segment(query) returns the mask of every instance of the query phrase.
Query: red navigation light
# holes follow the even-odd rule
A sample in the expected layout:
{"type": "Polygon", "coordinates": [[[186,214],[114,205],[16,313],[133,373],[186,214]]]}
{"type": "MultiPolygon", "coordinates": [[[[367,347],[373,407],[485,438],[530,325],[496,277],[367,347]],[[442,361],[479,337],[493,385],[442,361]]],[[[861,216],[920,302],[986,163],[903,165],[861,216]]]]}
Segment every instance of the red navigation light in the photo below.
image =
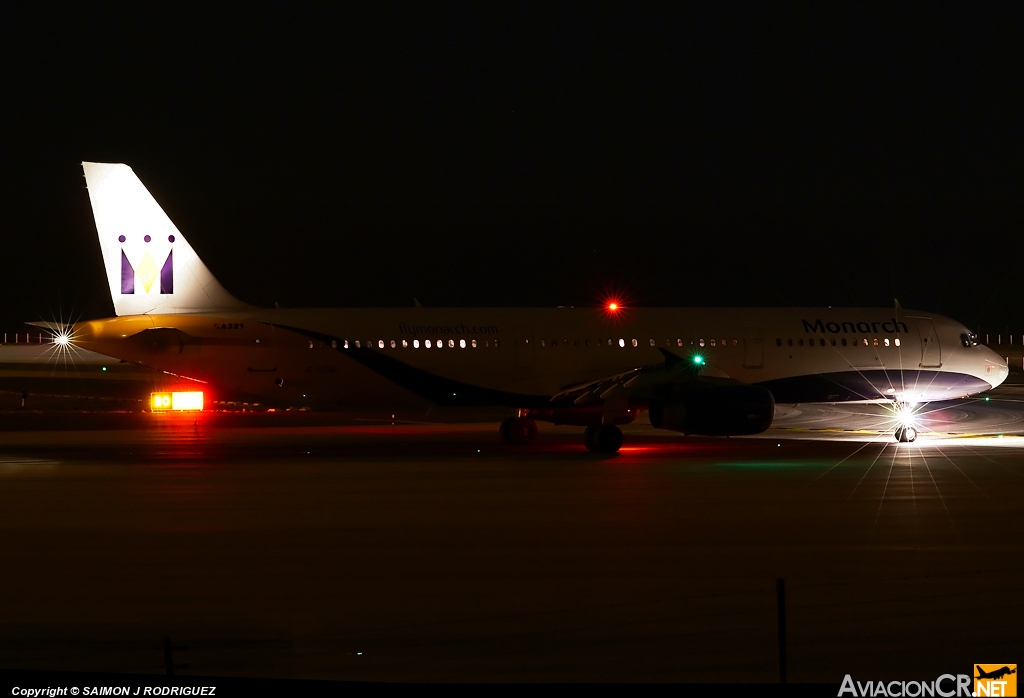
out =
{"type": "Polygon", "coordinates": [[[618,311],[620,306],[617,302],[613,301],[608,303],[607,308],[610,312],[614,312],[618,311]]]}

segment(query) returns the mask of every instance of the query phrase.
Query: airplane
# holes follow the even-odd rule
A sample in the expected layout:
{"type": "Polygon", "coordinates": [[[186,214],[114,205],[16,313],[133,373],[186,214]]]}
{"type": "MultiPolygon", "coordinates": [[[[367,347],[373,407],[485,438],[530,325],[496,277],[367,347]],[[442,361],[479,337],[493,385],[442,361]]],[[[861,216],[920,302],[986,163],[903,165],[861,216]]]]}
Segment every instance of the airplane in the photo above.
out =
{"type": "Polygon", "coordinates": [[[1016,669],[1011,669],[1007,666],[1004,666],[998,669],[988,672],[984,671],[980,666],[975,665],[979,675],[974,678],[980,679],[999,679],[1011,674],[1016,673],[1016,669]]]}
{"type": "MultiPolygon", "coordinates": [[[[694,435],[730,436],[762,433],[772,424],[776,403],[884,402],[912,413],[912,405],[973,395],[998,386],[1008,374],[1006,363],[960,323],[937,314],[894,308],[625,308],[613,302],[599,308],[455,308],[265,309],[243,303],[223,288],[128,165],[86,162],[82,163],[116,317],[82,322],[56,330],[62,341],[218,390],[296,406],[399,412],[441,406],[509,408],[500,434],[507,443],[525,443],[537,434],[536,420],[585,427],[584,441],[590,451],[613,454],[623,445],[620,427],[646,410],[653,427],[694,435]]],[[[898,441],[914,441],[918,429],[904,418],[893,434],[898,441]]]]}

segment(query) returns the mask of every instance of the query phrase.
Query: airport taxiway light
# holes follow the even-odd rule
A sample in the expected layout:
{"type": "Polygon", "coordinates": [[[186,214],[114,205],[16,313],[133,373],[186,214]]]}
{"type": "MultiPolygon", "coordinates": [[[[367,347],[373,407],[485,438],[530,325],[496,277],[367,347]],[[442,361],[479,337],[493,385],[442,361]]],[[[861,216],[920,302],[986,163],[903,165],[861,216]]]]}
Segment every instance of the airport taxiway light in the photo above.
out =
{"type": "Polygon", "coordinates": [[[161,392],[151,394],[151,406],[154,411],[201,411],[203,408],[203,392],[161,392]]]}

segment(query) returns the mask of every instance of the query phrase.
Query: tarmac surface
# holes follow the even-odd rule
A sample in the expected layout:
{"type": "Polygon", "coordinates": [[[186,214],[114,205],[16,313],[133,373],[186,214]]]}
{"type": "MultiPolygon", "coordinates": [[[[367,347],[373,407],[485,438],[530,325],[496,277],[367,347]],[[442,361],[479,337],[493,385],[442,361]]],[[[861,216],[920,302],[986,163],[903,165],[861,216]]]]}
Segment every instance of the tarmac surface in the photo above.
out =
{"type": "Polygon", "coordinates": [[[581,430],[541,425],[541,438],[525,448],[502,445],[494,423],[465,425],[359,422],[290,415],[1,415],[0,446],[0,669],[164,673],[163,636],[171,637],[180,674],[402,681],[777,681],[778,673],[776,579],[786,579],[788,680],[838,683],[847,672],[859,679],[933,679],[942,673],[969,673],[975,663],[1016,662],[1024,656],[1022,554],[1024,527],[1024,391],[1011,385],[983,398],[925,407],[918,442],[896,444],[892,414],[878,406],[780,406],[775,428],[760,438],[703,440],[631,425],[619,455],[598,457],[583,449],[581,430]]]}

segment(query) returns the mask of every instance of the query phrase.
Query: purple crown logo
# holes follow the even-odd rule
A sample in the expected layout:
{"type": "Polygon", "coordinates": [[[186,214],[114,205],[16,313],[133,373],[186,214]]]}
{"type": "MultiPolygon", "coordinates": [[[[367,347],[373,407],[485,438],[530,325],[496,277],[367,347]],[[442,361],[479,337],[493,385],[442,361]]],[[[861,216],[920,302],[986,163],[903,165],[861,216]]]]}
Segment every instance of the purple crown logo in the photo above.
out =
{"type": "MultiPolygon", "coordinates": [[[[159,294],[173,294],[173,249],[169,250],[162,265],[158,266],[148,248],[137,262],[137,266],[132,264],[124,247],[121,247],[121,295],[135,295],[137,286],[141,288],[140,293],[150,294],[159,278],[159,294]]],[[[126,235],[120,235],[117,240],[123,245],[126,241],[126,235]]],[[[152,240],[151,235],[145,235],[143,239],[145,243],[149,244],[152,240]]],[[[174,243],[175,235],[168,235],[168,243],[174,243]]]]}

